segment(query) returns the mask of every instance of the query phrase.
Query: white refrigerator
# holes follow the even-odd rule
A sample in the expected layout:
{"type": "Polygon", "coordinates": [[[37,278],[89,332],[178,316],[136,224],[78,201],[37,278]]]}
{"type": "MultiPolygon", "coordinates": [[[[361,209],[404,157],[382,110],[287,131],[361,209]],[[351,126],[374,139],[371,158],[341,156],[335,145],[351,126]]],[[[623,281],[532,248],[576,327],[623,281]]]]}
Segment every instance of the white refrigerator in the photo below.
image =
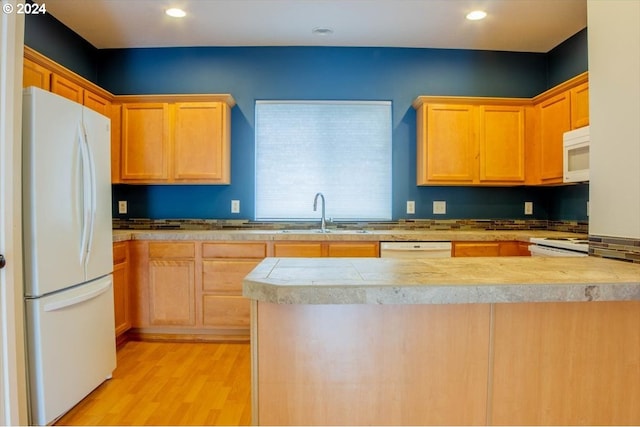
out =
{"type": "Polygon", "coordinates": [[[23,232],[27,345],[31,425],[48,425],[61,416],[112,375],[116,365],[112,278],[113,267],[110,170],[110,120],[98,113],[55,94],[33,87],[25,89],[23,97],[23,232]]]}

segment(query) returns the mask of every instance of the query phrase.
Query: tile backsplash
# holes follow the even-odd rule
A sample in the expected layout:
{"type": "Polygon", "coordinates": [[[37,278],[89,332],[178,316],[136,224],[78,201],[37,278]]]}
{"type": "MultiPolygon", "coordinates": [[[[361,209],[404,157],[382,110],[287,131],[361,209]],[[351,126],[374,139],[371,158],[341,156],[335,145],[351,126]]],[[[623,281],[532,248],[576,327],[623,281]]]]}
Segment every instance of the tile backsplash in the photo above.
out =
{"type": "Polygon", "coordinates": [[[594,256],[613,259],[627,262],[640,263],[640,239],[601,236],[595,235],[589,235],[589,255],[594,256]]]}
{"type": "MultiPolygon", "coordinates": [[[[340,229],[354,229],[387,230],[394,229],[423,230],[549,230],[588,234],[588,223],[580,221],[515,220],[496,219],[492,220],[472,220],[468,219],[454,220],[417,219],[379,222],[342,222],[328,223],[328,227],[334,227],[340,229]]],[[[271,230],[286,229],[305,229],[316,228],[320,225],[318,221],[274,222],[261,222],[245,220],[189,219],[122,219],[114,218],[113,223],[113,229],[174,230],[214,230],[265,229],[271,230]]]]}

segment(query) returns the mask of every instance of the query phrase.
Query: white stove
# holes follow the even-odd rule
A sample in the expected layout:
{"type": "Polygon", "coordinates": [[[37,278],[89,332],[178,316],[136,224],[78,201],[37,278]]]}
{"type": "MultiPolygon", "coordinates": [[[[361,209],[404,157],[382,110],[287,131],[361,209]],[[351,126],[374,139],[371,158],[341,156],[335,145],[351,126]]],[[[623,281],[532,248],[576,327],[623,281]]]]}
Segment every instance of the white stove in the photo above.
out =
{"type": "Polygon", "coordinates": [[[532,256],[588,256],[588,249],[589,247],[588,240],[584,238],[530,238],[530,243],[533,243],[529,247],[532,256]]]}

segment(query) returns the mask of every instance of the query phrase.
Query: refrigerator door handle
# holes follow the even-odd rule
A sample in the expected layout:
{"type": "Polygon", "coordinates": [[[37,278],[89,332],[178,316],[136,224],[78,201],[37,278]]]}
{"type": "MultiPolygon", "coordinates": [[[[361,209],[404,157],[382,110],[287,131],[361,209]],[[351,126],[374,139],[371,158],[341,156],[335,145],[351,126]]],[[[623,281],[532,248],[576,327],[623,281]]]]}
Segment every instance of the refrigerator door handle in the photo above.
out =
{"type": "Polygon", "coordinates": [[[89,218],[88,235],[86,247],[86,258],[85,263],[88,264],[91,253],[91,249],[93,245],[93,241],[95,228],[95,219],[97,207],[97,202],[96,198],[97,190],[95,166],[95,162],[93,152],[88,140],[85,127],[81,124],[81,136],[86,149],[88,169],[89,169],[89,189],[90,193],[89,202],[89,218]]]}
{"type": "Polygon", "coordinates": [[[58,310],[75,305],[79,304],[86,301],[93,299],[106,292],[111,288],[111,282],[109,281],[102,284],[98,287],[84,294],[72,297],[65,300],[48,303],[44,305],[44,311],[49,312],[58,310]]]}
{"type": "Polygon", "coordinates": [[[85,274],[86,272],[87,245],[89,236],[90,220],[90,214],[91,216],[89,200],[91,196],[90,191],[90,178],[89,161],[84,136],[84,131],[79,123],[78,128],[78,141],[80,153],[82,173],[82,216],[83,220],[81,234],[80,257],[80,262],[85,268],[85,274]]]}

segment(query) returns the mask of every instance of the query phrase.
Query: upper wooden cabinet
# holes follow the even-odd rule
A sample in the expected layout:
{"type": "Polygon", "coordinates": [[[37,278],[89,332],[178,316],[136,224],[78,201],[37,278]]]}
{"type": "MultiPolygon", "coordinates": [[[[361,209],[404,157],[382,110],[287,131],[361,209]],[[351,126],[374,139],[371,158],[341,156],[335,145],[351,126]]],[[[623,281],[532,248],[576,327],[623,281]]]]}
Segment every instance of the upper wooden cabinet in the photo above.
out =
{"type": "Polygon", "coordinates": [[[525,124],[526,100],[446,97],[419,97],[414,104],[417,109],[417,185],[518,185],[523,183],[525,178],[525,124]]]}
{"type": "Polygon", "coordinates": [[[169,177],[168,164],[170,141],[169,105],[165,103],[136,103],[132,104],[122,104],[122,111],[121,167],[121,182],[130,181],[167,181],[169,177]]]}
{"type": "Polygon", "coordinates": [[[480,117],[479,153],[480,171],[479,182],[484,183],[522,183],[525,178],[525,106],[510,106],[488,105],[479,107],[480,117]]]}
{"type": "Polygon", "coordinates": [[[585,72],[533,98],[499,98],[420,96],[414,100],[413,106],[417,111],[416,123],[417,141],[416,154],[417,158],[416,185],[503,185],[540,185],[563,183],[563,166],[562,149],[564,132],[584,126],[589,124],[588,72],[585,72]]]}
{"type": "Polygon", "coordinates": [[[571,113],[572,129],[574,129],[589,125],[589,85],[587,81],[575,87],[570,90],[571,98],[571,113]]]}
{"type": "Polygon", "coordinates": [[[51,71],[44,67],[24,57],[23,68],[23,87],[35,86],[45,90],[50,90],[51,71]]]}
{"type": "MultiPolygon", "coordinates": [[[[114,182],[174,184],[185,183],[230,184],[230,102],[220,101],[164,102],[162,96],[153,96],[148,99],[142,96],[136,98],[136,102],[125,102],[120,105],[121,123],[121,140],[114,139],[112,143],[120,146],[119,153],[120,174],[113,170],[112,177],[114,182]]],[[[126,100],[127,97],[117,97],[118,101],[126,100]]],[[[112,114],[117,114],[116,108],[112,108],[112,114]]],[[[206,99],[207,95],[201,95],[200,99],[206,99]]],[[[111,121],[118,122],[113,116],[111,121]]],[[[216,94],[208,98],[217,98],[216,94]]]]}
{"type": "Polygon", "coordinates": [[[532,147],[531,154],[527,167],[527,184],[558,184],[563,182],[563,133],[589,124],[588,75],[584,73],[538,96],[533,99],[537,119],[534,133],[531,142],[532,147]]]}
{"type": "Polygon", "coordinates": [[[83,92],[83,104],[89,108],[109,118],[111,117],[111,102],[105,98],[90,91],[85,89],[83,92]]]}
{"type": "Polygon", "coordinates": [[[175,104],[174,146],[173,155],[174,165],[173,176],[174,180],[196,181],[203,180],[214,183],[226,184],[230,183],[230,122],[229,106],[221,102],[194,102],[175,104]]]}
{"type": "Polygon", "coordinates": [[[83,104],[84,98],[84,89],[79,85],[65,78],[54,73],[51,77],[51,92],[55,93],[80,104],[83,104]]]}

